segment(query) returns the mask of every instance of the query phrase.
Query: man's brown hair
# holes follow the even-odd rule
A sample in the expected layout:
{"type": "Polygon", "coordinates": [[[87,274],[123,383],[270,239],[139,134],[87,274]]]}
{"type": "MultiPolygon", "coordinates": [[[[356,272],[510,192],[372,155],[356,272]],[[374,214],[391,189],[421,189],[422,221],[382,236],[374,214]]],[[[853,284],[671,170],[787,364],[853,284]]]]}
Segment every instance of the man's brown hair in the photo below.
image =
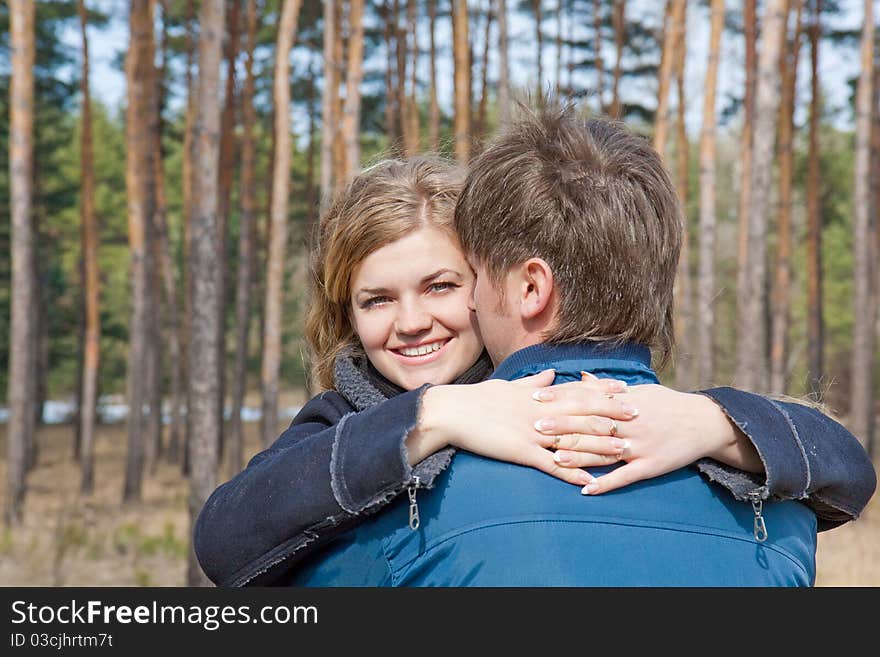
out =
{"type": "Polygon", "coordinates": [[[455,211],[455,227],[467,255],[485,268],[496,287],[510,268],[534,256],[544,259],[552,268],[560,299],[557,324],[543,336],[548,344],[583,341],[636,342],[653,347],[662,367],[674,346],[673,319],[673,289],[682,236],[682,212],[676,192],[662,161],[647,139],[627,129],[623,123],[602,118],[580,118],[572,105],[544,102],[544,109],[534,112],[520,104],[520,114],[472,163],[455,211]]]}

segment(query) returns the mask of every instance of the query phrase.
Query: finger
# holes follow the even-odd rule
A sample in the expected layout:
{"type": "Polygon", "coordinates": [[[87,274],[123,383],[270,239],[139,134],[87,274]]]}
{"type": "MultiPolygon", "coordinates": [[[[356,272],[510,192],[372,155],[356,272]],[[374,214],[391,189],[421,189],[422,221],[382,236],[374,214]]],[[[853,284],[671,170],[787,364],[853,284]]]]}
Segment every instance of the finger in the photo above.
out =
{"type": "Polygon", "coordinates": [[[513,384],[522,387],[544,387],[551,386],[555,378],[555,370],[550,368],[529,376],[524,377],[513,381],[513,384]]]}
{"type": "Polygon", "coordinates": [[[604,435],[593,435],[582,433],[565,433],[555,437],[555,449],[560,450],[607,455],[619,455],[628,445],[626,440],[604,435]]]}
{"type": "Polygon", "coordinates": [[[647,478],[645,469],[638,461],[626,464],[604,475],[594,478],[592,482],[588,484],[582,489],[582,493],[588,495],[594,495],[604,493],[621,488],[633,483],[647,478]]]}
{"type": "Polygon", "coordinates": [[[524,464],[533,467],[554,477],[569,483],[583,487],[594,479],[590,474],[578,468],[570,467],[563,467],[553,461],[552,454],[546,450],[536,447],[536,450],[530,452],[529,456],[524,464]]]}
{"type": "MultiPolygon", "coordinates": [[[[627,433],[628,423],[622,417],[620,421],[612,418],[592,415],[576,416],[564,415],[541,418],[535,424],[535,429],[542,433],[550,435],[580,435],[616,437],[620,438],[627,433]]],[[[620,447],[625,447],[623,443],[611,441],[611,444],[620,447]]],[[[571,449],[580,449],[573,442],[571,449]]],[[[594,451],[589,445],[584,451],[594,451]]]]}
{"type": "Polygon", "coordinates": [[[617,454],[599,454],[588,452],[580,452],[561,450],[557,450],[553,455],[554,462],[563,467],[570,468],[594,467],[610,465],[616,463],[621,459],[621,455],[617,454]]]}
{"type": "MultiPolygon", "coordinates": [[[[639,412],[635,406],[624,398],[581,387],[567,387],[571,384],[562,384],[536,391],[533,396],[537,397],[540,393],[541,401],[547,401],[543,394],[546,389],[552,391],[553,399],[553,414],[557,416],[562,415],[582,416],[589,415],[599,415],[616,419],[630,419],[638,416],[639,412]]],[[[580,382],[575,385],[582,386],[580,382]]]]}
{"type": "Polygon", "coordinates": [[[626,381],[608,378],[599,378],[589,372],[581,371],[581,382],[594,389],[609,393],[620,393],[627,392],[628,388],[626,381]]]}

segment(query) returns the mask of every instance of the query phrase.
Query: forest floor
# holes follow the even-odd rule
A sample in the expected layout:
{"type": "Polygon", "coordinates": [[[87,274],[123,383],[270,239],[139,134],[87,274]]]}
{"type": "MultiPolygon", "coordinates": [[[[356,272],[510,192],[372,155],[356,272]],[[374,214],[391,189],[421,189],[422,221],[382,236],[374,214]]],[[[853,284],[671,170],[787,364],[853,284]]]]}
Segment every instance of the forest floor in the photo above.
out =
{"type": "MultiPolygon", "coordinates": [[[[142,501],[125,505],[121,504],[126,443],[125,424],[99,426],[96,437],[95,491],[87,497],[79,493],[80,470],[71,457],[72,427],[51,424],[38,429],[38,464],[28,477],[23,526],[15,529],[0,528],[0,586],[185,586],[190,527],[187,506],[188,487],[179,465],[160,462],[153,474],[145,476],[142,501]]],[[[859,520],[819,535],[817,558],[817,586],[880,586],[880,495],[875,495],[859,520]]],[[[4,499],[7,491],[5,425],[0,425],[0,499],[4,499]]],[[[246,423],[246,460],[258,449],[257,423],[246,423]]]]}

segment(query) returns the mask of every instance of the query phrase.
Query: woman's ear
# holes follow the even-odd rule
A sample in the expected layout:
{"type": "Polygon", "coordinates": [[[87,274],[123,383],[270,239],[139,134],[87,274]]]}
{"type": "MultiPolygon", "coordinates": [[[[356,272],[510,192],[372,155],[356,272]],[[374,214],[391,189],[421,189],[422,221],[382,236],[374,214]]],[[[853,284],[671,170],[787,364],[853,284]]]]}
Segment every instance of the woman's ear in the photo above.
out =
{"type": "Polygon", "coordinates": [[[552,270],[547,262],[540,258],[534,257],[522,263],[520,271],[522,277],[521,284],[521,295],[520,302],[521,316],[525,319],[534,319],[546,311],[554,290],[554,280],[552,270]]]}

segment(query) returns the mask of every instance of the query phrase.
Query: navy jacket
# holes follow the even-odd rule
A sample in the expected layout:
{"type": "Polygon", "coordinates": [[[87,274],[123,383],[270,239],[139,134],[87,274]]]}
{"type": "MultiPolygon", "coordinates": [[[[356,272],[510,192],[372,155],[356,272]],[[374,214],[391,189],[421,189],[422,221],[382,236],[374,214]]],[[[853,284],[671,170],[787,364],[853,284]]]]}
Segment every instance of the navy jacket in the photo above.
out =
{"type": "MultiPolygon", "coordinates": [[[[325,392],[309,401],[278,440],[268,449],[256,455],[242,472],[216,489],[202,509],[194,530],[194,549],[204,572],[219,586],[285,584],[302,560],[397,497],[418,478],[420,487],[429,488],[452,459],[453,449],[441,450],[413,468],[408,465],[403,440],[414,425],[423,388],[386,399],[363,373],[349,354],[337,360],[335,378],[338,391],[325,392]]],[[[764,463],[767,476],[757,478],[705,459],[698,464],[705,474],[729,489],[738,500],[755,493],[765,499],[800,499],[816,513],[820,532],[858,517],[877,486],[873,467],[857,440],[844,427],[816,410],[795,403],[777,402],[729,387],[702,391],[716,400],[754,443],[764,463]]],[[[577,489],[567,486],[573,498],[582,501],[577,489]]]]}
{"type": "MultiPolygon", "coordinates": [[[[811,586],[815,579],[816,517],[804,504],[791,500],[766,502],[761,510],[770,536],[762,542],[755,539],[756,512],[751,503],[737,500],[691,467],[682,469],[599,496],[581,496],[567,484],[533,469],[460,452],[432,488],[419,495],[421,525],[413,532],[407,523],[413,498],[403,499],[344,535],[300,567],[290,584],[304,586],[811,586]]],[[[647,347],[627,346],[611,349],[585,344],[556,346],[538,345],[522,350],[500,365],[494,376],[513,379],[553,366],[558,382],[579,379],[581,370],[622,379],[631,384],[656,383],[647,347]]]]}

